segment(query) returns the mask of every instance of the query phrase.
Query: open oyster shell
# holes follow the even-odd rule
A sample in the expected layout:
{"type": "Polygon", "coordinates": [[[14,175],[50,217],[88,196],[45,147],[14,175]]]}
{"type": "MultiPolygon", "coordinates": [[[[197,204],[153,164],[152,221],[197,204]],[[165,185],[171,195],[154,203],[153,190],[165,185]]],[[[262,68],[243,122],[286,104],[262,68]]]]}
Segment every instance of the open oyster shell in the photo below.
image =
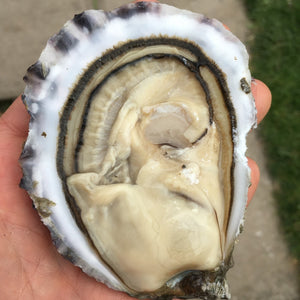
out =
{"type": "Polygon", "coordinates": [[[219,22],[201,15],[162,4],[141,2],[127,5],[110,12],[89,10],[77,15],[49,40],[38,61],[28,69],[25,77],[26,87],[23,100],[31,116],[28,138],[20,159],[24,174],[21,184],[28,192],[44,223],[48,226],[58,251],[89,275],[113,288],[141,298],[166,299],[178,298],[225,299],[230,298],[225,279],[234,243],[242,225],[249,181],[249,172],[246,156],[246,134],[256,123],[256,110],[249,86],[251,78],[248,68],[248,55],[242,43],[219,22]]]}

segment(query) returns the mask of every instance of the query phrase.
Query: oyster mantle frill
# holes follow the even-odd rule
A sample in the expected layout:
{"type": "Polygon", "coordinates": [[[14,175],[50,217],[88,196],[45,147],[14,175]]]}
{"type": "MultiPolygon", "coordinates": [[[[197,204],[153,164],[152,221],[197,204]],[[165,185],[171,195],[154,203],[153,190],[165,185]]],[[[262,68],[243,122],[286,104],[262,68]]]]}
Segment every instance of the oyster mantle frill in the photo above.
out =
{"type": "Polygon", "coordinates": [[[245,155],[247,134],[256,122],[256,110],[249,86],[251,79],[248,67],[248,56],[243,44],[217,21],[198,14],[157,3],[141,2],[127,5],[110,12],[87,10],[65,24],[63,29],[49,40],[37,63],[29,68],[25,77],[26,88],[22,98],[31,116],[28,137],[20,160],[24,174],[21,184],[29,193],[43,221],[49,228],[58,251],[91,276],[113,288],[138,297],[165,298],[230,298],[224,277],[230,263],[231,252],[243,220],[249,182],[249,171],[245,155]]]}

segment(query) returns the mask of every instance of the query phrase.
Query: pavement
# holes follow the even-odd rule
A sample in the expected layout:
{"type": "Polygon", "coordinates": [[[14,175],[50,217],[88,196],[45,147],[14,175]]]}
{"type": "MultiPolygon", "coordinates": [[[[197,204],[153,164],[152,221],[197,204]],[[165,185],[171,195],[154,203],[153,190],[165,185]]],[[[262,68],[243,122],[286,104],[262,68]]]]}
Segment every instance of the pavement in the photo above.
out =
{"type": "MultiPolygon", "coordinates": [[[[230,285],[233,300],[293,300],[300,299],[298,292],[296,262],[290,257],[283,237],[275,207],[275,203],[272,196],[273,184],[267,172],[263,148],[263,143],[258,137],[254,131],[248,138],[249,156],[257,161],[261,171],[261,180],[257,192],[246,213],[245,229],[234,251],[235,267],[228,272],[228,280],[230,285]]],[[[127,1],[102,0],[97,1],[87,0],[54,0],[50,1],[30,0],[23,1],[9,0],[0,0],[0,33],[1,37],[0,58],[0,99],[13,99],[24,90],[24,84],[22,80],[27,68],[37,60],[49,37],[58,31],[68,19],[72,18],[75,13],[79,13],[84,10],[93,8],[96,2],[99,8],[108,10],[125,3],[127,1]]],[[[192,10],[218,19],[228,26],[234,34],[238,36],[242,41],[246,41],[251,35],[247,18],[241,0],[210,0],[178,1],[161,1],[181,8],[192,10]]]]}

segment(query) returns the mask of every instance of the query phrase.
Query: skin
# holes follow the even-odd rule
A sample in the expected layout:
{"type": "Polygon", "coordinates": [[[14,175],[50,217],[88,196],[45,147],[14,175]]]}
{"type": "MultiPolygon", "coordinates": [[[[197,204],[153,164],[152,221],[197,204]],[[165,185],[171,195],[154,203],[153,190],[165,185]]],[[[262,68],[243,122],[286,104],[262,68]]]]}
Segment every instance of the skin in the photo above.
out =
{"type": "MultiPolygon", "coordinates": [[[[37,213],[32,207],[32,202],[25,191],[18,187],[22,174],[18,161],[28,130],[29,116],[19,96],[0,118],[0,266],[1,298],[6,299],[63,299],[78,299],[117,300],[134,299],[126,294],[114,291],[84,274],[81,270],[59,255],[51,240],[49,232],[41,222],[37,213]]],[[[252,91],[256,102],[258,123],[262,120],[270,108],[271,102],[271,94],[268,88],[261,81],[255,80],[252,84],[252,91]]],[[[249,165],[251,169],[251,180],[252,184],[249,190],[249,202],[253,196],[259,181],[259,169],[255,162],[249,158],[249,165]]]]}

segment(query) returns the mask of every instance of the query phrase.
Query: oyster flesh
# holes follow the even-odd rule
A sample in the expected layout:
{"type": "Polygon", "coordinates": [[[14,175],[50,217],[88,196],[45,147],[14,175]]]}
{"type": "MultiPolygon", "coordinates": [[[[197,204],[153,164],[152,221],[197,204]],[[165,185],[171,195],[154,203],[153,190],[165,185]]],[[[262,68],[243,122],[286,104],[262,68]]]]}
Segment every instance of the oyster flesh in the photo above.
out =
{"type": "Polygon", "coordinates": [[[50,38],[38,61],[28,69],[25,77],[26,87],[23,100],[31,116],[29,134],[20,159],[24,174],[21,184],[28,192],[45,225],[49,228],[58,251],[91,276],[113,288],[141,298],[166,299],[178,298],[225,299],[230,298],[224,275],[229,267],[233,246],[242,224],[249,182],[249,171],[245,155],[247,134],[256,122],[256,110],[249,86],[251,79],[248,67],[248,56],[243,44],[217,20],[162,4],[141,2],[127,5],[110,12],[92,10],[83,12],[67,23],[59,33],[50,38]]]}

